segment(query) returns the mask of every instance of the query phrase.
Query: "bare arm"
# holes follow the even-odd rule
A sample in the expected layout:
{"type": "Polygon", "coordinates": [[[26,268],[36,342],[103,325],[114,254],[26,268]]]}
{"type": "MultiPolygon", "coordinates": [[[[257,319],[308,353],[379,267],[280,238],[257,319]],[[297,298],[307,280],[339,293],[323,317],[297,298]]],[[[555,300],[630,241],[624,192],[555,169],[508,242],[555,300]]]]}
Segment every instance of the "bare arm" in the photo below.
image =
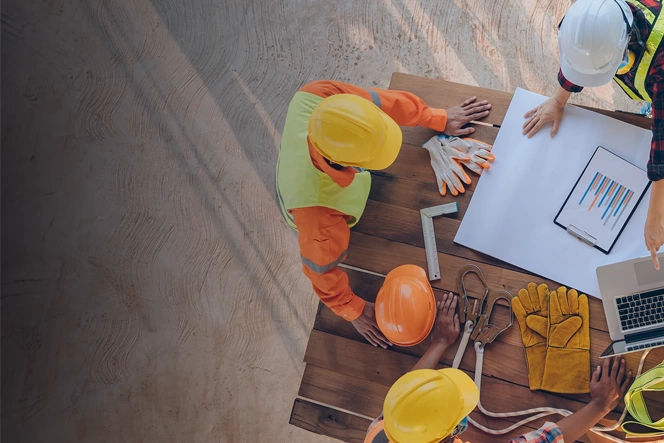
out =
{"type": "Polygon", "coordinates": [[[580,410],[570,416],[564,418],[557,423],[560,428],[566,441],[572,442],[577,440],[609,412],[616,407],[631,381],[631,371],[626,373],[626,361],[618,356],[610,359],[605,359],[602,367],[598,365],[592,376],[590,391],[592,400],[580,410]]]}
{"type": "Polygon", "coordinates": [[[459,319],[456,313],[457,297],[450,293],[445,293],[441,301],[437,303],[437,316],[435,325],[431,335],[431,344],[425,353],[411,370],[424,369],[435,369],[447,348],[457,340],[460,330],[459,319]]]}
{"type": "Polygon", "coordinates": [[[654,263],[655,269],[659,270],[660,266],[657,256],[657,252],[664,243],[664,179],[652,182],[652,188],[648,213],[646,221],[644,233],[646,245],[650,252],[654,263]]]}

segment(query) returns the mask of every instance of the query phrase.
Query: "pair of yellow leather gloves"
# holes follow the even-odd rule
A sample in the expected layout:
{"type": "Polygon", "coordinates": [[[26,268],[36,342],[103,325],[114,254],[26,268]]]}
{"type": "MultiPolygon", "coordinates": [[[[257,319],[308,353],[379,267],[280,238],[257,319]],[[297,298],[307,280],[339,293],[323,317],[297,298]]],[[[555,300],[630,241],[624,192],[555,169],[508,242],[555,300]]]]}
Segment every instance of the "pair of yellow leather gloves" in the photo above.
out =
{"type": "Polygon", "coordinates": [[[549,291],[546,284],[529,283],[527,289],[521,289],[518,294],[512,301],[512,308],[519,324],[528,368],[530,390],[542,390],[558,393],[588,393],[590,380],[590,345],[588,297],[584,294],[579,295],[574,288],[568,291],[566,287],[561,287],[556,291],[549,291]]]}

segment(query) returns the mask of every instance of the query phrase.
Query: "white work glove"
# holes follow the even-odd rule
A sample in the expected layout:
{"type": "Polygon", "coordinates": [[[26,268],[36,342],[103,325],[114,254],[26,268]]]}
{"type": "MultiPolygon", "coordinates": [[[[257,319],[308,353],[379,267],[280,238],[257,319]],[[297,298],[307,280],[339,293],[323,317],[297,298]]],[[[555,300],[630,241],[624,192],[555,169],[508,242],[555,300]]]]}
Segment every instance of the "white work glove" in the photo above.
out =
{"type": "Polygon", "coordinates": [[[462,167],[462,164],[475,173],[479,174],[490,167],[489,162],[495,160],[491,150],[492,146],[473,139],[461,139],[457,137],[452,137],[441,135],[432,138],[421,146],[429,151],[431,159],[431,165],[435,172],[440,194],[445,196],[448,188],[453,196],[466,192],[463,183],[470,184],[471,180],[462,167]]]}

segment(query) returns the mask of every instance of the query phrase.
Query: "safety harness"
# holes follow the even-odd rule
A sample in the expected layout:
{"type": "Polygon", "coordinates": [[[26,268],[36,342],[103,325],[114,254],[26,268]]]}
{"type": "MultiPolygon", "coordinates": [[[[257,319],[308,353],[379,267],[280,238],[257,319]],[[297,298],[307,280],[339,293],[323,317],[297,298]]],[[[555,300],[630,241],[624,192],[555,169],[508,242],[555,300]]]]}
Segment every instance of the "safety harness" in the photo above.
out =
{"type": "Polygon", "coordinates": [[[637,0],[627,0],[627,2],[635,7],[643,13],[645,18],[651,26],[651,30],[642,52],[641,57],[637,62],[633,88],[622,81],[618,76],[613,76],[616,82],[633,100],[644,100],[652,103],[652,98],[646,89],[645,83],[654,59],[660,49],[664,34],[664,15],[661,11],[656,15],[651,12],[647,7],[637,0]]]}
{"type": "MultiPolygon", "coordinates": [[[[512,295],[507,291],[499,290],[492,293],[480,268],[474,265],[468,265],[461,268],[457,275],[457,284],[459,296],[459,321],[465,323],[463,335],[452,366],[458,369],[470,339],[474,340],[474,346],[476,357],[474,381],[480,393],[480,399],[477,406],[478,410],[486,416],[498,418],[530,416],[504,429],[491,429],[468,417],[469,423],[486,433],[494,435],[502,435],[540,418],[554,414],[560,415],[565,417],[571,415],[572,411],[550,407],[533,408],[520,411],[498,413],[489,411],[481,405],[481,385],[484,351],[486,345],[494,341],[497,336],[513,324],[513,314],[510,308],[510,322],[501,327],[490,323],[493,307],[499,299],[505,299],[511,307],[512,295]],[[471,274],[475,274],[484,287],[484,295],[474,298],[468,296],[464,279],[471,274]]],[[[626,441],[605,433],[618,429],[622,426],[629,425],[625,432],[630,436],[653,436],[664,435],[664,418],[652,423],[643,399],[642,391],[664,391],[664,362],[640,376],[649,350],[645,350],[641,358],[637,373],[637,378],[625,397],[626,407],[618,421],[614,425],[607,427],[594,426],[590,431],[618,443],[627,443],[626,441]],[[628,430],[635,424],[644,425],[659,431],[651,434],[633,433],[628,430]],[[628,411],[638,422],[623,422],[628,411]]]]}
{"type": "Polygon", "coordinates": [[[627,421],[623,423],[622,427],[628,437],[649,437],[664,436],[664,416],[655,422],[650,415],[643,394],[645,392],[655,392],[660,393],[664,392],[664,361],[658,365],[639,376],[634,382],[628,391],[625,396],[625,401],[626,409],[636,421],[627,421]],[[654,432],[640,432],[639,427],[651,428],[654,432]]]}

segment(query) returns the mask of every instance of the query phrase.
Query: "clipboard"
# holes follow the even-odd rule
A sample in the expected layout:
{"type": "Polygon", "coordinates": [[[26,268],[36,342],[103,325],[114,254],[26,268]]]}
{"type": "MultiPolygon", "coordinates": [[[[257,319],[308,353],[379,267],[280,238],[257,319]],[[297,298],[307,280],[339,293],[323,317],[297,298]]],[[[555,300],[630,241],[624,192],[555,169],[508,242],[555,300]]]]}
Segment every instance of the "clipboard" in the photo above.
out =
{"type": "Polygon", "coordinates": [[[554,223],[579,240],[599,250],[608,255],[646,193],[651,183],[647,178],[646,172],[602,147],[598,146],[571,190],[554,219],[554,223]]]}

